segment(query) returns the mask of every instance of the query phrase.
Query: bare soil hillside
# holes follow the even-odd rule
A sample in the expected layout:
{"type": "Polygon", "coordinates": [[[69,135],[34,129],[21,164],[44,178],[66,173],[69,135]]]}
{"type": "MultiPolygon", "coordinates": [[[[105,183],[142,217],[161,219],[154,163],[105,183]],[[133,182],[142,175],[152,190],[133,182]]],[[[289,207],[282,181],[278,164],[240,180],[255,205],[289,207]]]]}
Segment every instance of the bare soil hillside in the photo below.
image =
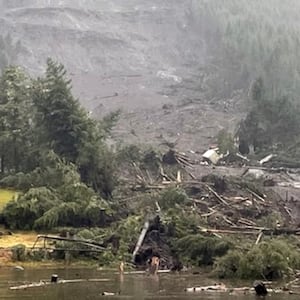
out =
{"type": "Polygon", "coordinates": [[[204,150],[217,132],[224,127],[234,128],[236,122],[240,119],[244,95],[243,91],[238,91],[222,99],[213,97],[211,85],[207,83],[218,76],[213,67],[208,67],[212,62],[211,52],[205,34],[205,24],[198,20],[194,2],[185,0],[161,1],[132,0],[72,1],[26,1],[16,0],[14,1],[0,1],[0,34],[10,36],[17,46],[17,54],[13,62],[23,66],[34,75],[42,73],[48,56],[61,62],[66,66],[73,81],[74,91],[86,108],[96,117],[101,117],[107,113],[118,109],[122,110],[120,121],[113,134],[113,139],[133,143],[145,143],[160,145],[166,139],[172,142],[177,141],[178,148],[184,150],[204,150]]]}

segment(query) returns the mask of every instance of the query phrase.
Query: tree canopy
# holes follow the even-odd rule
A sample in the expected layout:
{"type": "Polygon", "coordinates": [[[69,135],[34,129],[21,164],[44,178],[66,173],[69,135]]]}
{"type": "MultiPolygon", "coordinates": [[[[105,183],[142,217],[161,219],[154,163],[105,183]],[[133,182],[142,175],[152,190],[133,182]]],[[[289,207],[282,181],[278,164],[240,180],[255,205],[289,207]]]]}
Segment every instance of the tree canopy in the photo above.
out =
{"type": "Polygon", "coordinates": [[[29,228],[36,227],[49,227],[57,225],[70,225],[74,226],[91,222],[95,225],[102,222],[98,219],[105,204],[101,198],[110,198],[114,185],[114,157],[110,150],[105,143],[106,132],[111,125],[111,120],[99,122],[91,119],[88,114],[80,105],[79,101],[72,95],[71,82],[68,78],[64,66],[49,59],[47,65],[45,76],[35,79],[30,78],[24,71],[17,67],[7,67],[0,78],[0,136],[1,186],[17,188],[23,192],[16,201],[9,204],[4,211],[7,223],[15,227],[27,224],[29,228]],[[81,217],[76,216],[81,211],[81,217]]]}

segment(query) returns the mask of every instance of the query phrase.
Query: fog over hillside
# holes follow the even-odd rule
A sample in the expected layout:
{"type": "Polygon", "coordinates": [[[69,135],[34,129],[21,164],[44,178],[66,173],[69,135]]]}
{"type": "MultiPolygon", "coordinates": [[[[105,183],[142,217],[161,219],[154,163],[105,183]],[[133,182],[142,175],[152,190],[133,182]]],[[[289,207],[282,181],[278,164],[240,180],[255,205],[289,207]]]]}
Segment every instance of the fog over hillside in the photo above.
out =
{"type": "MultiPolygon", "coordinates": [[[[35,0],[16,0],[12,1],[0,0],[0,35],[6,38],[6,55],[9,63],[21,65],[33,75],[38,75],[43,71],[47,57],[52,57],[65,65],[73,81],[74,91],[86,108],[92,112],[95,117],[104,115],[108,112],[119,108],[123,108],[123,114],[115,134],[121,138],[126,137],[136,142],[154,140],[159,136],[173,140],[181,136],[199,132],[199,136],[193,138],[192,147],[201,143],[205,144],[221,127],[234,127],[241,114],[249,87],[252,81],[259,76],[265,77],[275,93],[280,80],[291,94],[298,90],[300,64],[295,58],[300,47],[297,10],[292,8],[299,5],[297,1],[284,1],[272,0],[267,3],[230,0],[226,1],[172,0],[35,0]],[[280,79],[288,76],[293,79],[286,83],[280,79]],[[271,39],[264,44],[261,43],[266,37],[271,39]],[[296,70],[291,74],[290,69],[291,65],[296,70]],[[290,14],[287,23],[285,15],[290,14]],[[260,14],[264,10],[264,17],[260,14]]],[[[184,146],[187,142],[183,137],[180,142],[184,146]]]]}

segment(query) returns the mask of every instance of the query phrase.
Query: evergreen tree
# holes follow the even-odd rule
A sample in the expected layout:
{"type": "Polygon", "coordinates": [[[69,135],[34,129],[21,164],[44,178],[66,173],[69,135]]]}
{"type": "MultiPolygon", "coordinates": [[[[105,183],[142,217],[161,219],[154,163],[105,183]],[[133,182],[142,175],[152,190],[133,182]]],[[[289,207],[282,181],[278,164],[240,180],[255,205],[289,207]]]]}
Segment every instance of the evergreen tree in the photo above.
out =
{"type": "Polygon", "coordinates": [[[104,129],[98,124],[94,120],[90,119],[86,111],[82,109],[77,99],[74,98],[71,91],[71,81],[66,78],[66,71],[63,65],[57,63],[49,59],[47,63],[46,77],[38,80],[35,85],[33,101],[37,111],[36,120],[37,127],[39,128],[39,145],[46,149],[51,149],[62,158],[77,165],[83,181],[102,195],[108,197],[110,196],[113,188],[113,158],[103,141],[105,134],[103,133],[104,129]]]}
{"type": "Polygon", "coordinates": [[[32,110],[31,95],[31,82],[29,79],[21,69],[16,67],[9,67],[4,72],[0,79],[0,144],[1,166],[1,173],[10,172],[17,172],[27,167],[29,151],[31,144],[31,135],[32,123],[31,114],[32,110]]]}

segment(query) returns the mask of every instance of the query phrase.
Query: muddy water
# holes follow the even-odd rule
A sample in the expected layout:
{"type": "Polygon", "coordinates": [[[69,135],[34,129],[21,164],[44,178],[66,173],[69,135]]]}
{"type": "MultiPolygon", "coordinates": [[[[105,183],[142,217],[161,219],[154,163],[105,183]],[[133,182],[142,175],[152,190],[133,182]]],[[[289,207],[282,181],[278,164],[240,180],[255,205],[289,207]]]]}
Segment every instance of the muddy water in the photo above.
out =
{"type": "MultiPolygon", "coordinates": [[[[185,287],[207,285],[215,282],[200,275],[186,275],[162,274],[157,277],[151,277],[144,275],[125,275],[121,278],[117,273],[83,269],[65,269],[51,270],[47,269],[18,271],[17,270],[0,268],[0,299],[21,300],[27,299],[34,300],[68,300],[117,299],[121,300],[130,299],[136,300],[157,299],[172,300],[170,299],[183,300],[201,299],[204,300],[216,300],[220,299],[225,300],[243,300],[258,299],[253,295],[230,295],[223,293],[202,293],[192,294],[183,292],[185,287]],[[8,288],[14,286],[28,282],[37,282],[41,279],[49,279],[53,273],[58,274],[60,278],[67,279],[107,279],[107,281],[99,282],[85,282],[77,283],[57,284],[24,290],[13,291],[8,288]],[[114,296],[102,296],[102,292],[113,292],[118,294],[114,296]]],[[[300,296],[284,295],[273,295],[266,298],[270,300],[279,300],[284,299],[296,300],[300,296]]],[[[231,285],[237,285],[237,283],[231,283],[231,285]]],[[[243,283],[244,286],[251,283],[243,283]]]]}

